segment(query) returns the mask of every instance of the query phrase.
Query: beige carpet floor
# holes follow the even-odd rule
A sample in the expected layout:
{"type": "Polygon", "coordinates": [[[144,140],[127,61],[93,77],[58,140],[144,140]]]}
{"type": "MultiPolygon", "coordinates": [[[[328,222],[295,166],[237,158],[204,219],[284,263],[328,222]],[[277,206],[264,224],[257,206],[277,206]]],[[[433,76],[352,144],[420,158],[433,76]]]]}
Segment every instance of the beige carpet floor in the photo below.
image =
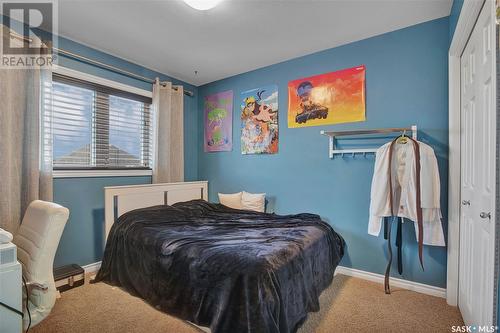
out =
{"type": "MultiPolygon", "coordinates": [[[[457,308],[448,306],[444,299],[394,288],[392,295],[385,295],[382,285],[338,274],[329,288],[323,292],[320,298],[321,308],[318,313],[310,313],[308,319],[300,329],[298,333],[363,332],[451,332],[451,325],[463,325],[463,321],[457,308]]],[[[139,332],[155,333],[159,332],[172,333],[200,333],[198,329],[178,319],[160,312],[138,298],[131,296],[122,290],[101,283],[90,285],[88,284],[63,293],[48,318],[30,331],[34,333],[70,333],[106,333],[139,332]]]]}

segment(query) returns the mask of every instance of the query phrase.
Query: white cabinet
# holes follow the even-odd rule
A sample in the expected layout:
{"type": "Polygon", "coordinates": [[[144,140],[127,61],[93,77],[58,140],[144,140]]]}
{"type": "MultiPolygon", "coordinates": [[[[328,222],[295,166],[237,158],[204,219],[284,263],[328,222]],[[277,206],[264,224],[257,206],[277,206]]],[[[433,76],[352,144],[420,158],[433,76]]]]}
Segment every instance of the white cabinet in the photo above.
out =
{"type": "MultiPolygon", "coordinates": [[[[7,244],[0,244],[0,302],[1,302],[17,310],[22,312],[22,269],[16,258],[16,247],[11,243],[7,244]],[[10,259],[12,251],[14,260],[10,259]]],[[[22,317],[17,313],[12,311],[4,306],[0,305],[0,332],[5,333],[18,333],[22,331],[22,317]]]]}

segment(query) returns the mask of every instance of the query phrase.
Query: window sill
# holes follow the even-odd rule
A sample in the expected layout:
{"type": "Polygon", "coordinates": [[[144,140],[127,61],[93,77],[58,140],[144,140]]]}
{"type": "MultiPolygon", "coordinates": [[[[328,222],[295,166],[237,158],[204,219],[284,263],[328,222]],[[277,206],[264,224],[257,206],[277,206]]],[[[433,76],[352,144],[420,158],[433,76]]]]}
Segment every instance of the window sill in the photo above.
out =
{"type": "Polygon", "coordinates": [[[152,170],[53,170],[53,178],[73,178],[96,177],[119,177],[142,176],[152,176],[152,170]]]}

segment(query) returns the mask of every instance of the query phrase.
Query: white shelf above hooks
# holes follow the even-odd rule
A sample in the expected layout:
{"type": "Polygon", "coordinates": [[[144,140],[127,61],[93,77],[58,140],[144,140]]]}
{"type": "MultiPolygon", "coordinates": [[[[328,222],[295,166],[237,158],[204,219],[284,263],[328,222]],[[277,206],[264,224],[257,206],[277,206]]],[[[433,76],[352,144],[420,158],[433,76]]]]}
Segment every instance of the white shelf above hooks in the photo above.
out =
{"type": "Polygon", "coordinates": [[[392,128],[376,129],[360,130],[338,131],[321,131],[320,133],[329,137],[329,158],[332,158],[336,155],[343,155],[347,154],[353,156],[357,154],[361,154],[365,155],[368,153],[375,153],[378,148],[355,149],[336,149],[336,138],[342,136],[355,136],[362,135],[383,134],[398,133],[411,132],[411,136],[415,141],[417,138],[417,125],[412,125],[411,127],[405,128],[392,128]]]}

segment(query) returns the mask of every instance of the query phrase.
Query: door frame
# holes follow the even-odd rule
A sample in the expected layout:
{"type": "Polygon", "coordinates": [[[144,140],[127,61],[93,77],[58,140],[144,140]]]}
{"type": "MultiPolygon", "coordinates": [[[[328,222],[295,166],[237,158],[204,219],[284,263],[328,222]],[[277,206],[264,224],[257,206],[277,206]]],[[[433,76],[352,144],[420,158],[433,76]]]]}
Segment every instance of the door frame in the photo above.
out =
{"type": "Polygon", "coordinates": [[[448,170],[449,174],[448,185],[448,233],[447,256],[447,277],[446,298],[449,305],[458,306],[459,270],[459,246],[460,204],[460,175],[461,171],[459,165],[461,165],[460,142],[460,136],[461,122],[460,118],[461,82],[461,76],[460,59],[469,37],[473,30],[476,21],[478,17],[484,1],[464,1],[453,37],[450,45],[448,58],[449,106],[449,163],[448,170]]]}
{"type": "MultiPolygon", "coordinates": [[[[460,152],[460,124],[461,76],[460,59],[485,1],[494,1],[492,0],[474,0],[472,1],[464,1],[450,47],[448,60],[449,70],[449,170],[448,188],[448,225],[447,268],[447,279],[446,298],[449,305],[458,306],[459,277],[459,241],[460,211],[461,207],[460,202],[460,167],[459,167],[461,159],[460,152]]],[[[498,282],[495,278],[494,283],[494,321],[496,316],[498,297],[496,289],[498,282]]],[[[496,205],[495,210],[498,210],[499,195],[498,176],[498,169],[500,165],[497,165],[496,188],[496,205]]],[[[495,229],[498,236],[498,226],[499,214],[496,214],[495,229]]],[[[495,57],[497,53],[498,43],[495,47],[495,57]]],[[[497,144],[497,157],[498,155],[498,142],[497,144]]],[[[495,258],[496,264],[499,258],[495,258]]],[[[496,129],[498,134],[499,128],[496,129]]]]}

